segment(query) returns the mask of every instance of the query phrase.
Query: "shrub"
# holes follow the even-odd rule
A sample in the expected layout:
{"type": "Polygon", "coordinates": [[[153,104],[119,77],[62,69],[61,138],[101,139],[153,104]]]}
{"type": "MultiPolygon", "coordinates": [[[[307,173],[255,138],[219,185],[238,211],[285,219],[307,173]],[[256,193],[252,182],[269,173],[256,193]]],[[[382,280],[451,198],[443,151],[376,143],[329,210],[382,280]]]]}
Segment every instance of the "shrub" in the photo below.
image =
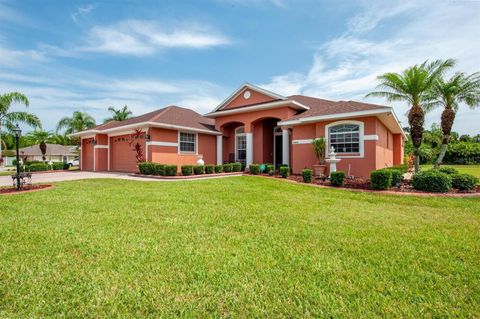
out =
{"type": "Polygon", "coordinates": [[[165,165],[165,175],[168,176],[175,176],[177,175],[177,171],[178,167],[177,165],[165,165]]]}
{"type": "Polygon", "coordinates": [[[215,173],[222,173],[222,167],[223,169],[222,165],[216,165],[215,168],[215,173]]]}
{"type": "Polygon", "coordinates": [[[283,178],[287,178],[289,176],[290,172],[290,168],[287,166],[280,166],[280,169],[279,169],[281,177],[283,178]]]}
{"type": "Polygon", "coordinates": [[[452,167],[440,167],[438,170],[443,173],[450,175],[457,174],[459,174],[458,170],[452,167]]]}
{"type": "Polygon", "coordinates": [[[345,174],[343,171],[335,171],[337,172],[332,172],[330,175],[330,181],[332,186],[334,186],[338,187],[343,186],[344,182],[345,174]]]}
{"type": "Polygon", "coordinates": [[[373,189],[380,190],[385,190],[391,187],[392,185],[392,171],[387,169],[380,169],[371,172],[370,179],[371,186],[373,189]]]}
{"type": "Polygon", "coordinates": [[[154,167],[154,171],[153,174],[156,175],[161,176],[165,176],[165,166],[167,166],[163,164],[159,164],[155,163],[154,167]]]}
{"type": "Polygon", "coordinates": [[[313,172],[311,169],[305,169],[302,171],[302,175],[304,183],[310,183],[312,182],[312,178],[313,172]]]}
{"type": "Polygon", "coordinates": [[[256,175],[258,175],[260,172],[260,165],[258,164],[250,164],[249,166],[249,170],[251,174],[256,175]]]}
{"type": "Polygon", "coordinates": [[[407,173],[408,169],[408,164],[405,163],[405,164],[393,166],[385,168],[383,169],[392,170],[398,170],[403,174],[407,173]]]}
{"type": "Polygon", "coordinates": [[[475,189],[477,184],[479,181],[477,177],[467,174],[452,174],[451,176],[453,189],[454,188],[460,190],[466,191],[470,191],[475,189]]]}
{"type": "Polygon", "coordinates": [[[450,176],[437,170],[429,170],[431,171],[420,172],[413,175],[412,184],[415,190],[418,190],[432,192],[447,192],[451,190],[452,184],[452,180],[450,176]]]}
{"type": "Polygon", "coordinates": [[[55,170],[63,170],[64,168],[64,163],[62,162],[56,162],[52,163],[52,169],[55,170]]]}
{"type": "Polygon", "coordinates": [[[138,165],[139,170],[141,174],[148,175],[153,175],[155,172],[155,165],[157,164],[150,162],[140,162],[138,165]]]}
{"type": "Polygon", "coordinates": [[[229,164],[224,164],[223,167],[223,171],[227,173],[233,172],[232,171],[233,168],[231,163],[227,163],[229,164]]]}
{"type": "Polygon", "coordinates": [[[70,169],[70,165],[67,163],[63,163],[63,170],[69,170],[70,169]]]}
{"type": "Polygon", "coordinates": [[[215,166],[213,165],[205,165],[205,173],[208,174],[213,174],[215,169],[215,166]]]}
{"type": "Polygon", "coordinates": [[[238,162],[234,162],[236,163],[232,163],[232,172],[240,172],[242,169],[242,163],[238,162]]]}
{"type": "Polygon", "coordinates": [[[275,169],[274,165],[269,165],[271,164],[267,165],[267,173],[271,176],[273,176],[275,173],[275,169]]]}
{"type": "Polygon", "coordinates": [[[193,165],[182,165],[181,167],[181,171],[183,176],[188,176],[192,175],[193,171],[193,165]]]}
{"type": "Polygon", "coordinates": [[[391,185],[392,187],[399,186],[400,184],[403,180],[403,172],[397,169],[389,169],[391,173],[391,185]]]}
{"type": "Polygon", "coordinates": [[[42,171],[47,171],[49,168],[47,164],[45,163],[33,163],[28,166],[28,170],[31,172],[42,171]]]}
{"type": "Polygon", "coordinates": [[[196,165],[192,168],[194,169],[194,174],[196,175],[200,175],[205,173],[205,169],[204,165],[196,165]]]}

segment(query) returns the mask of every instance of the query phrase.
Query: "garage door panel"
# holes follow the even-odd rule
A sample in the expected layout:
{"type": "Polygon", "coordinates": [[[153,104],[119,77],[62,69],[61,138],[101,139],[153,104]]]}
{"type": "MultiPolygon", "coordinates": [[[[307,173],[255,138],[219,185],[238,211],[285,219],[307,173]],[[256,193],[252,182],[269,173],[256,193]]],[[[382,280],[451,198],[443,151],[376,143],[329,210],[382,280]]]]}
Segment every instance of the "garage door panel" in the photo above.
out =
{"type": "MultiPolygon", "coordinates": [[[[110,171],[131,172],[135,172],[138,170],[137,165],[137,161],[135,155],[135,151],[133,150],[133,146],[129,144],[129,135],[122,136],[116,136],[110,138],[110,171]]],[[[140,139],[142,140],[138,140],[145,153],[145,139],[140,139]]]]}

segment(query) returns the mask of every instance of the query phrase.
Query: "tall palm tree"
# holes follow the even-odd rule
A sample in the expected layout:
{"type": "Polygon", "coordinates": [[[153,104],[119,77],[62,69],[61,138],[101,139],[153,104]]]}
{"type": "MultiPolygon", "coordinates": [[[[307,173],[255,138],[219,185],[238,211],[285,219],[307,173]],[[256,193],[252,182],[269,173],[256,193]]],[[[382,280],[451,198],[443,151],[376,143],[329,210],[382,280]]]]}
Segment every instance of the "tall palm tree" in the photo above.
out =
{"type": "Polygon", "coordinates": [[[454,75],[446,81],[442,78],[437,79],[433,88],[434,101],[426,107],[426,111],[429,111],[434,108],[440,106],[444,108],[441,117],[441,128],[443,133],[443,137],[440,152],[435,162],[435,167],[438,168],[441,164],[445,155],[448,145],[451,131],[455,118],[460,103],[464,103],[472,109],[480,105],[480,72],[468,75],[464,73],[458,73],[454,75]]]}
{"type": "Polygon", "coordinates": [[[49,142],[53,144],[57,144],[66,146],[74,144],[71,138],[64,134],[51,134],[53,135],[49,138],[49,142]]]}
{"type": "Polygon", "coordinates": [[[0,95],[0,159],[2,156],[2,146],[1,139],[2,125],[7,129],[7,131],[11,132],[15,126],[15,123],[24,123],[30,126],[35,127],[41,127],[41,123],[39,118],[35,115],[28,112],[21,112],[19,111],[15,112],[9,111],[11,106],[16,103],[22,104],[28,108],[29,104],[28,98],[24,94],[17,92],[12,92],[0,95]]]}
{"type": "Polygon", "coordinates": [[[377,77],[380,83],[377,87],[378,91],[370,92],[367,96],[385,97],[389,102],[400,101],[405,101],[409,103],[410,107],[408,114],[408,120],[410,128],[410,135],[414,148],[415,162],[415,172],[419,172],[419,150],[422,143],[424,119],[425,118],[423,108],[428,107],[431,102],[432,97],[431,92],[436,80],[441,77],[445,70],[454,66],[455,61],[451,59],[444,60],[439,60],[429,63],[426,61],[419,65],[415,65],[406,69],[401,73],[386,73],[377,77]]]}
{"type": "Polygon", "coordinates": [[[93,117],[88,114],[89,113],[78,111],[74,111],[72,117],[65,117],[60,120],[57,126],[56,131],[57,133],[63,129],[65,129],[64,134],[70,134],[78,132],[94,127],[96,123],[93,117]]]}
{"type": "Polygon", "coordinates": [[[52,132],[40,130],[36,130],[29,133],[25,136],[26,140],[32,145],[40,144],[39,145],[39,147],[42,154],[42,157],[43,161],[46,161],[46,156],[47,147],[46,143],[50,141],[50,139],[52,136],[52,132]]]}
{"type": "Polygon", "coordinates": [[[132,112],[129,110],[127,105],[126,105],[119,109],[118,110],[113,107],[109,107],[108,110],[109,111],[113,113],[112,117],[104,120],[106,121],[103,122],[116,121],[123,121],[131,117],[132,116],[132,112]]]}

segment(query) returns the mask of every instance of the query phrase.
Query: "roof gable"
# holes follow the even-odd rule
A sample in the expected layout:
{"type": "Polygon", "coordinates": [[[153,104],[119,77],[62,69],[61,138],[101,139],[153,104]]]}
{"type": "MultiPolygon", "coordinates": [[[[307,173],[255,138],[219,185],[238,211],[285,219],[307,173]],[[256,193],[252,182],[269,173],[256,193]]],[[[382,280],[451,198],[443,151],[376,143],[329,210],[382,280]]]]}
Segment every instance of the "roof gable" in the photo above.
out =
{"type": "Polygon", "coordinates": [[[212,113],[223,110],[231,109],[259,104],[288,99],[285,97],[280,95],[251,84],[245,83],[236,90],[216,108],[212,113]]]}

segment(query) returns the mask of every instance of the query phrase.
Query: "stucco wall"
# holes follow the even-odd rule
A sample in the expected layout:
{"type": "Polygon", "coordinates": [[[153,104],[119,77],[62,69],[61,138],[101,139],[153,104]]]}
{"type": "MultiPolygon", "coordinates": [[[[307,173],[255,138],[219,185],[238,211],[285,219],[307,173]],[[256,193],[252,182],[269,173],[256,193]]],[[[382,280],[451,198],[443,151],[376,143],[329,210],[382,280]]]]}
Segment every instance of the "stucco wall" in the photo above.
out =
{"type": "Polygon", "coordinates": [[[271,101],[275,100],[271,98],[271,97],[258,92],[257,91],[249,90],[251,95],[250,98],[246,99],[244,97],[244,92],[248,89],[243,89],[237,97],[228,103],[223,109],[230,109],[238,107],[245,105],[249,105],[263,103],[271,101]]]}
{"type": "Polygon", "coordinates": [[[381,121],[377,120],[376,123],[376,133],[379,139],[376,142],[376,169],[393,166],[393,135],[386,127],[381,121]]]}

